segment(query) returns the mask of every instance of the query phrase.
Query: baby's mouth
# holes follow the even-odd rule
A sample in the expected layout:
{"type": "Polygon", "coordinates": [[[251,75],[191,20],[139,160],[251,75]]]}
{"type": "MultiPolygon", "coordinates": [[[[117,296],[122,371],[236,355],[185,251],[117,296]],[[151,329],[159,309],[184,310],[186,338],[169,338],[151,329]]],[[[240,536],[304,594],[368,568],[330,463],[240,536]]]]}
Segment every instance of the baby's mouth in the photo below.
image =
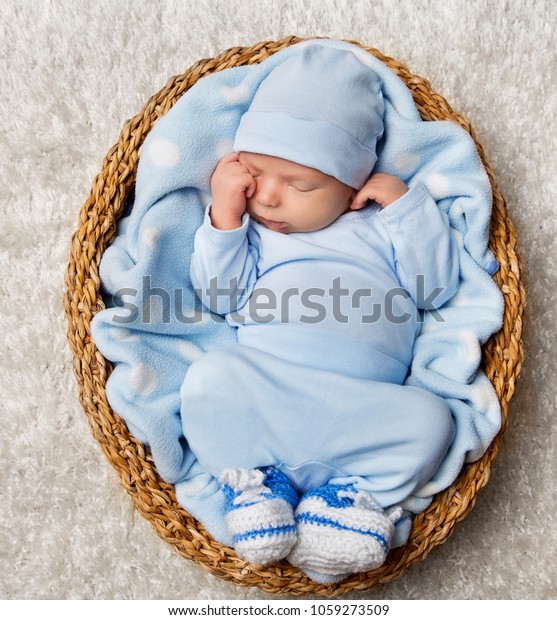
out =
{"type": "Polygon", "coordinates": [[[263,217],[259,215],[255,215],[255,219],[270,229],[279,230],[287,226],[286,222],[277,221],[268,219],[263,217]]]}

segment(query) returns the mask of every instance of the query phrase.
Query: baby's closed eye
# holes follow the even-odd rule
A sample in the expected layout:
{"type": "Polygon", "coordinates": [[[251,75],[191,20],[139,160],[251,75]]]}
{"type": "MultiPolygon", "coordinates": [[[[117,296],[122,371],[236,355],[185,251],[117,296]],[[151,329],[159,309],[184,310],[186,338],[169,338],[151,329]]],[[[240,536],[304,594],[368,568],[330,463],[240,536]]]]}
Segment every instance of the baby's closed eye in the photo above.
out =
{"type": "Polygon", "coordinates": [[[305,193],[314,191],[319,188],[315,187],[307,186],[296,185],[290,184],[289,187],[294,189],[298,191],[298,192],[305,193]]]}

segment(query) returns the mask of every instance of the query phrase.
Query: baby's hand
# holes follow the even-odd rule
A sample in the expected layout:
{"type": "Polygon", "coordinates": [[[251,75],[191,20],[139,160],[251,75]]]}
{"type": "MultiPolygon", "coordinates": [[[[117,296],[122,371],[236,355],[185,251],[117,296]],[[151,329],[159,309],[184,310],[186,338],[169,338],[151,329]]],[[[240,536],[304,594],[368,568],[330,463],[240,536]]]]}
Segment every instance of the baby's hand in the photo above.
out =
{"type": "Polygon", "coordinates": [[[383,173],[375,173],[367,182],[364,186],[357,194],[350,205],[350,209],[357,210],[365,206],[367,200],[374,200],[380,204],[383,209],[405,194],[408,190],[407,185],[397,177],[383,173]]]}
{"type": "Polygon", "coordinates": [[[246,167],[239,162],[239,153],[232,153],[220,160],[211,177],[212,202],[210,215],[213,227],[223,230],[231,230],[241,227],[241,220],[246,208],[246,199],[252,196],[256,188],[256,183],[246,167]]]}

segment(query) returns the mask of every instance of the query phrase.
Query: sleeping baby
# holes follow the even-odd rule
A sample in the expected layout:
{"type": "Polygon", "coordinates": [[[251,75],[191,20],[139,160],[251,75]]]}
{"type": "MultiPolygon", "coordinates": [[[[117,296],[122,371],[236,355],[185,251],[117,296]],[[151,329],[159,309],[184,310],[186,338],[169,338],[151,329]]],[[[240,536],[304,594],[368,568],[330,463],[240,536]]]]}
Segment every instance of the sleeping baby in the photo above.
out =
{"type": "Polygon", "coordinates": [[[454,424],[445,400],[416,386],[404,385],[423,311],[435,312],[456,293],[459,281],[458,251],[446,218],[421,182],[412,184],[385,173],[372,174],[384,128],[381,84],[377,74],[350,51],[308,45],[302,53],[283,62],[262,81],[236,132],[233,152],[220,160],[211,177],[212,201],[196,234],[190,278],[203,304],[237,328],[237,344],[211,350],[190,365],[182,389],[182,420],[184,435],[199,462],[219,480],[226,498],[226,521],[238,555],[253,563],[266,565],[284,558],[314,578],[336,578],[381,566],[389,550],[402,503],[432,478],[453,440],[454,424]],[[365,393],[353,387],[365,384],[365,393]]]}

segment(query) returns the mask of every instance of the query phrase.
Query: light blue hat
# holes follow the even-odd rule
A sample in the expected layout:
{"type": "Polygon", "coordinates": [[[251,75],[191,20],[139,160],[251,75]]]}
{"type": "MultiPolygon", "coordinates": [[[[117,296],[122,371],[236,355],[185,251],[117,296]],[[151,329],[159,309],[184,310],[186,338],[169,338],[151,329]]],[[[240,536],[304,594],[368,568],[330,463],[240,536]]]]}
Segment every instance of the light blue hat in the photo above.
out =
{"type": "Polygon", "coordinates": [[[242,117],[235,137],[234,150],[275,156],[317,169],[340,180],[353,188],[360,189],[366,182],[377,160],[376,146],[383,133],[383,120],[384,107],[380,78],[370,67],[362,63],[351,51],[328,48],[320,45],[309,45],[299,53],[289,58],[272,71],[261,83],[248,110],[242,117]]]}

